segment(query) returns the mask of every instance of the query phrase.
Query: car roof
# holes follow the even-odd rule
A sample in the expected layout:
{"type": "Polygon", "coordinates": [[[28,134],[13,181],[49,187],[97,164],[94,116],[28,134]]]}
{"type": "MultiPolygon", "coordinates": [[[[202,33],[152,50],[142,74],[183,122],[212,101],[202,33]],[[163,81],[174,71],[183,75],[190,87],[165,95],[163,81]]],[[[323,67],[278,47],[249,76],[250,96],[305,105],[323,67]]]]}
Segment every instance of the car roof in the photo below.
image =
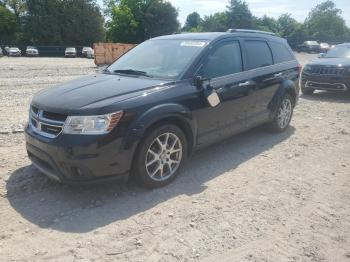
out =
{"type": "Polygon", "coordinates": [[[231,36],[238,36],[255,37],[259,37],[279,40],[284,39],[267,32],[255,31],[248,31],[250,30],[245,31],[241,30],[243,31],[225,32],[215,32],[193,33],[184,33],[178,34],[168,35],[152,38],[152,40],[203,40],[212,41],[231,36]]]}

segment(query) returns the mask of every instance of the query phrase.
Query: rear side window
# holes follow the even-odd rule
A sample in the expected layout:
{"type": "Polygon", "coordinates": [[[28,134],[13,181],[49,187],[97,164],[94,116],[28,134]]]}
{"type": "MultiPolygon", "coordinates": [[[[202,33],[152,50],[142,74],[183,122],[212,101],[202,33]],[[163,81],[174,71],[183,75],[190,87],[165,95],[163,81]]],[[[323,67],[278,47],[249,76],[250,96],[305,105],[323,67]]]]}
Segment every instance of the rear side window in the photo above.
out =
{"type": "Polygon", "coordinates": [[[246,54],[247,59],[247,63],[248,69],[253,69],[266,66],[272,65],[273,63],[271,51],[268,45],[265,41],[253,40],[247,40],[246,39],[245,44],[247,55],[246,54]]]}
{"type": "Polygon", "coordinates": [[[294,57],[286,46],[280,43],[274,42],[270,42],[270,45],[272,49],[274,60],[275,64],[289,61],[294,60],[294,57]]]}
{"type": "Polygon", "coordinates": [[[204,77],[212,78],[224,76],[240,72],[242,71],[242,60],[240,46],[238,41],[231,41],[225,42],[220,44],[208,57],[206,62],[204,65],[202,73],[204,77]]]}

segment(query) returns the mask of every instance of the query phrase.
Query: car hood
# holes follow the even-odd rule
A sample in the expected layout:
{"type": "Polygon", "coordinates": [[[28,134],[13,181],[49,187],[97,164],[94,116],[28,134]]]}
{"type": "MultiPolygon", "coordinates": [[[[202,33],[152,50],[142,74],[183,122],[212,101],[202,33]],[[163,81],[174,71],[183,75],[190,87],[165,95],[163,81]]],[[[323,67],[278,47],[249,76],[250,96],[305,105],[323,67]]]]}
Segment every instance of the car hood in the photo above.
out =
{"type": "Polygon", "coordinates": [[[322,58],[320,59],[314,60],[309,63],[308,64],[308,65],[313,66],[317,65],[318,66],[340,66],[338,67],[350,66],[350,59],[346,58],[322,58]]]}
{"type": "Polygon", "coordinates": [[[156,92],[162,91],[171,82],[158,79],[153,79],[141,77],[131,77],[112,74],[99,74],[85,77],[50,88],[41,91],[35,95],[32,101],[33,105],[44,110],[60,113],[71,114],[69,113],[82,114],[94,111],[103,111],[103,108],[126,100],[156,92]]]}

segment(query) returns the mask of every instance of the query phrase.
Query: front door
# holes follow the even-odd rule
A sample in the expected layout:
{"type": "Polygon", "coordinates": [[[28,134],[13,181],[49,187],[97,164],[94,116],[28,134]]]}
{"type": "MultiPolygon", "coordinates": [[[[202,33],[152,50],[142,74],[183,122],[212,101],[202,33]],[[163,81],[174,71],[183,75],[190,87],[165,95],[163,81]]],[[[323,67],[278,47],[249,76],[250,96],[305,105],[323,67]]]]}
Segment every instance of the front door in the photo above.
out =
{"type": "Polygon", "coordinates": [[[205,105],[199,110],[196,113],[198,128],[198,144],[199,146],[211,143],[236,133],[242,130],[246,127],[246,100],[250,84],[248,73],[243,72],[242,54],[241,49],[240,42],[234,39],[230,39],[216,43],[205,59],[201,69],[197,75],[210,79],[207,83],[218,93],[220,100],[220,104],[214,108],[204,101],[205,105]]]}

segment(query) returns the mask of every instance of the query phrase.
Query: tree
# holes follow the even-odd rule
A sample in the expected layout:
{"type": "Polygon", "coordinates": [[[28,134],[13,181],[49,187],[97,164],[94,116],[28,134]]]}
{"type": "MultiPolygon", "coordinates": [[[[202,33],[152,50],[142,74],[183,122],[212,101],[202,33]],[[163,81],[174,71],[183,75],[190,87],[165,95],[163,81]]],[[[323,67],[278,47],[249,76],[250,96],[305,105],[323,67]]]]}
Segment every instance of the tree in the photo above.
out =
{"type": "Polygon", "coordinates": [[[227,24],[228,28],[236,28],[253,29],[257,27],[254,23],[254,19],[252,14],[246,2],[241,0],[230,0],[229,4],[227,7],[227,24]]]}
{"type": "Polygon", "coordinates": [[[269,17],[266,15],[265,15],[261,18],[256,18],[255,20],[255,24],[256,24],[258,29],[260,30],[267,31],[271,32],[278,33],[279,29],[277,20],[271,17],[269,17]]]}
{"type": "Polygon", "coordinates": [[[129,7],[123,5],[118,6],[114,6],[111,15],[111,20],[108,24],[107,39],[111,40],[118,41],[125,43],[138,43],[141,39],[138,34],[139,28],[139,24],[136,20],[129,7]]]}
{"type": "Polygon", "coordinates": [[[214,13],[213,15],[205,16],[202,23],[203,31],[212,32],[223,32],[227,31],[228,28],[227,23],[228,25],[228,20],[227,13],[225,12],[214,13]]]}
{"type": "Polygon", "coordinates": [[[282,37],[286,38],[291,46],[294,48],[295,47],[306,39],[307,35],[304,25],[298,22],[293,18],[292,19],[291,14],[285,13],[287,14],[282,14],[278,19],[277,21],[278,25],[278,34],[282,37]]]}
{"type": "Polygon", "coordinates": [[[145,11],[143,19],[144,33],[144,38],[146,39],[162,35],[166,35],[176,33],[179,29],[179,23],[177,19],[178,13],[176,9],[172,6],[170,2],[168,2],[161,0],[151,0],[145,11]]]}
{"type": "Polygon", "coordinates": [[[192,31],[192,30],[200,27],[202,22],[202,20],[200,16],[197,12],[193,12],[187,16],[186,22],[182,30],[185,31],[192,31]]]}
{"type": "Polygon", "coordinates": [[[19,22],[22,15],[25,13],[26,9],[26,0],[3,0],[3,3],[10,8],[13,12],[17,20],[17,22],[19,22]]]}
{"type": "Polygon", "coordinates": [[[24,36],[27,41],[34,44],[47,45],[90,45],[95,42],[104,40],[103,18],[100,12],[99,8],[93,0],[27,0],[27,12],[24,18],[24,36]]]}
{"type": "Polygon", "coordinates": [[[345,20],[341,17],[341,10],[335,7],[334,2],[330,1],[325,1],[312,9],[307,18],[305,22],[305,25],[309,34],[315,39],[321,41],[345,41],[348,36],[348,29],[346,26],[345,20]]]}
{"type": "Polygon", "coordinates": [[[0,44],[11,43],[15,41],[15,37],[16,33],[18,30],[18,24],[16,18],[16,17],[3,3],[0,7],[0,44]]]}
{"type": "Polygon", "coordinates": [[[151,37],[174,33],[178,31],[179,23],[177,19],[178,14],[176,9],[168,2],[163,0],[119,0],[113,7],[111,19],[107,24],[107,37],[109,41],[133,43],[139,43],[151,37]],[[129,34],[123,33],[129,31],[129,34]]]}

